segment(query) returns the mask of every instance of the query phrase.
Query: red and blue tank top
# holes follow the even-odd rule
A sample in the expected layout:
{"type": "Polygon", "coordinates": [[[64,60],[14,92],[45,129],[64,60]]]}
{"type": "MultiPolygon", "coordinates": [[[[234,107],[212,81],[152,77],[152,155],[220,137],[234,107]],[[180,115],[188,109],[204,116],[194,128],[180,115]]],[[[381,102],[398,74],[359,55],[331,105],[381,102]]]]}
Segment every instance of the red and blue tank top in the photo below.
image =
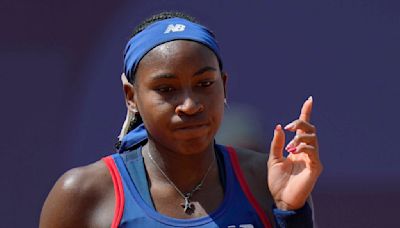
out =
{"type": "Polygon", "coordinates": [[[162,228],[173,227],[189,227],[212,228],[218,227],[239,228],[264,227],[272,227],[270,222],[250,191],[242,173],[236,153],[233,148],[219,145],[215,145],[216,152],[222,160],[224,168],[224,198],[220,206],[213,212],[206,216],[192,219],[179,219],[166,216],[157,212],[152,204],[147,182],[143,159],[140,153],[135,153],[132,151],[125,153],[117,153],[104,158],[103,159],[109,170],[113,179],[116,203],[112,227],[158,227],[162,228]]]}

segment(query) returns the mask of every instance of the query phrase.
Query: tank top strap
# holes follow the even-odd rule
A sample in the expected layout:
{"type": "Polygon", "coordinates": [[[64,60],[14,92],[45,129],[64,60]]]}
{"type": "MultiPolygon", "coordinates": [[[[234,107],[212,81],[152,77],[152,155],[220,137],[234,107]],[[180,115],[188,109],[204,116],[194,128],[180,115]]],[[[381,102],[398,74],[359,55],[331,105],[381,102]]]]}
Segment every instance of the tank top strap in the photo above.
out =
{"type": "Polygon", "coordinates": [[[123,215],[124,210],[125,200],[124,189],[121,177],[119,174],[119,170],[114,160],[112,155],[102,158],[103,161],[107,167],[109,171],[112,178],[114,188],[115,200],[115,205],[113,221],[112,220],[111,228],[118,228],[123,215]]]}
{"type": "Polygon", "coordinates": [[[272,226],[268,218],[255,198],[252,193],[248,185],[240,166],[239,160],[235,149],[232,147],[226,146],[226,150],[228,153],[231,165],[237,180],[244,194],[251,205],[252,206],[259,217],[265,228],[271,228],[272,226]]]}
{"type": "Polygon", "coordinates": [[[148,178],[144,163],[144,159],[141,152],[142,148],[141,146],[133,150],[124,152],[120,154],[123,161],[130,177],[136,188],[139,193],[145,202],[151,207],[155,208],[150,194],[148,182],[148,178]]]}

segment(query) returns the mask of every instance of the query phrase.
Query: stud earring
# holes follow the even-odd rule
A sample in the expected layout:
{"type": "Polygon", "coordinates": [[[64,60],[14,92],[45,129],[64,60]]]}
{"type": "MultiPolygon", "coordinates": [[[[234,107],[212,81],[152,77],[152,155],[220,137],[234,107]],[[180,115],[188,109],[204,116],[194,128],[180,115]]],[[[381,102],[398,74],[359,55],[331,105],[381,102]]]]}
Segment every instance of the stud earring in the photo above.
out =
{"type": "Polygon", "coordinates": [[[224,104],[226,108],[229,108],[229,106],[227,102],[227,100],[228,99],[224,98],[224,104]]]}

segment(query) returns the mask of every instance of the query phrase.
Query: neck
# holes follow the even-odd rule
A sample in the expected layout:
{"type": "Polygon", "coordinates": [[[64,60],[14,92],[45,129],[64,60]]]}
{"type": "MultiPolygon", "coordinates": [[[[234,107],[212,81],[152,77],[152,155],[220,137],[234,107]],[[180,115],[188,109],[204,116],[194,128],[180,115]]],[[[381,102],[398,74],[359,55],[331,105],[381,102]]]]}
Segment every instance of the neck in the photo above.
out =
{"type": "Polygon", "coordinates": [[[174,184],[178,187],[181,192],[186,193],[192,191],[193,188],[198,185],[206,174],[212,164],[209,176],[216,167],[214,144],[212,143],[204,150],[189,154],[175,152],[157,145],[150,139],[143,148],[142,152],[145,159],[146,168],[149,174],[150,179],[155,178],[156,181],[167,182],[168,181],[159,169],[161,169],[174,184]],[[156,165],[150,160],[149,153],[156,164],[156,165]]]}

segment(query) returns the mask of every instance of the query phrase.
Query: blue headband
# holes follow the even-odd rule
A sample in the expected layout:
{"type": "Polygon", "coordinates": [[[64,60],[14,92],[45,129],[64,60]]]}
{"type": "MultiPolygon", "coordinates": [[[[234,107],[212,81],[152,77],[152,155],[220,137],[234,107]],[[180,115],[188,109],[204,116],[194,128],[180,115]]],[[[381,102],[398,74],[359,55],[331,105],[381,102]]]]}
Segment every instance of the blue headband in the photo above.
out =
{"type": "Polygon", "coordinates": [[[205,27],[181,18],[172,18],[156,22],[150,25],[142,31],[135,35],[126,45],[124,57],[124,72],[128,79],[132,79],[132,74],[134,74],[141,59],[151,50],[158,45],[175,40],[190,40],[198,42],[210,48],[216,55],[222,68],[222,62],[218,45],[211,32],[205,27]]]}

